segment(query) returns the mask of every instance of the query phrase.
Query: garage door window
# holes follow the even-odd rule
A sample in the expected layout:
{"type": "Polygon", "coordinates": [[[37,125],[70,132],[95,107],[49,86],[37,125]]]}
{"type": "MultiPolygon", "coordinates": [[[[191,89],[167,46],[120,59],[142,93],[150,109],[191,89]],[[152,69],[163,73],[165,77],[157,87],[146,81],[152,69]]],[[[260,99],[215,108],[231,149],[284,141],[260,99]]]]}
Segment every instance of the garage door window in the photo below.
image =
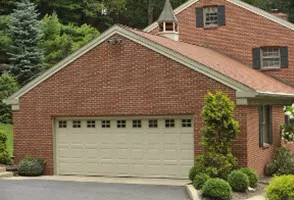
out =
{"type": "Polygon", "coordinates": [[[158,128],[158,120],[149,120],[149,128],[158,128]]]}
{"type": "Polygon", "coordinates": [[[191,127],[192,127],[192,124],[190,119],[183,119],[182,122],[182,127],[186,128],[191,127]]]}
{"type": "Polygon", "coordinates": [[[110,128],[111,127],[110,122],[110,120],[103,120],[102,123],[102,128],[110,128]]]}
{"type": "Polygon", "coordinates": [[[165,127],[167,128],[171,128],[175,127],[175,120],[173,119],[167,119],[169,120],[165,120],[165,127]]]}
{"type": "Polygon", "coordinates": [[[67,128],[67,121],[59,121],[59,128],[67,128]]]}
{"type": "Polygon", "coordinates": [[[81,128],[81,121],[73,121],[73,128],[81,128]]]}
{"type": "Polygon", "coordinates": [[[141,120],[133,120],[133,128],[141,128],[142,126],[141,120]]]}
{"type": "Polygon", "coordinates": [[[95,121],[87,121],[87,127],[90,128],[95,128],[96,126],[96,125],[95,121]]]}
{"type": "Polygon", "coordinates": [[[126,121],[124,120],[118,120],[117,123],[117,128],[125,128],[126,126],[126,121]]]}

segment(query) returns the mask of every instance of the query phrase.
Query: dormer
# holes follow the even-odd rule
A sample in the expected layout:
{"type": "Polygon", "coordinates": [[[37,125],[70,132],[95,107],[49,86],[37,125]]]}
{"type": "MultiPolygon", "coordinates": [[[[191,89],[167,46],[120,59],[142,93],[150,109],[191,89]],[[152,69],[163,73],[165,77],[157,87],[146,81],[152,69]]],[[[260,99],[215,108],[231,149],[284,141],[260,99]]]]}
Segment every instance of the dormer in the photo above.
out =
{"type": "Polygon", "coordinates": [[[177,41],[179,41],[179,30],[178,21],[177,17],[176,17],[170,2],[169,0],[166,0],[165,3],[163,10],[157,22],[158,22],[159,30],[159,35],[177,41]]]}

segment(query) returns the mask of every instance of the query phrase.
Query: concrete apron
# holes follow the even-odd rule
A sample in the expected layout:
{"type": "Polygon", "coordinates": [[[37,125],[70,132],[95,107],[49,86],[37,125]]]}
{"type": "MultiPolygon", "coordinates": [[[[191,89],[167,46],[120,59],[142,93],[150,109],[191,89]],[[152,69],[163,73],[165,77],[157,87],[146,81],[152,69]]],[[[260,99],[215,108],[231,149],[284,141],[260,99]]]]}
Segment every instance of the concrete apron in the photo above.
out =
{"type": "Polygon", "coordinates": [[[177,186],[184,186],[191,182],[189,180],[185,180],[165,179],[161,179],[141,178],[126,178],[106,177],[95,177],[75,176],[50,176],[30,177],[25,177],[17,176],[19,177],[4,178],[2,179],[11,180],[42,180],[57,181],[61,181],[82,182],[87,182],[108,183],[112,183],[131,184],[152,185],[158,185],[177,186]]]}

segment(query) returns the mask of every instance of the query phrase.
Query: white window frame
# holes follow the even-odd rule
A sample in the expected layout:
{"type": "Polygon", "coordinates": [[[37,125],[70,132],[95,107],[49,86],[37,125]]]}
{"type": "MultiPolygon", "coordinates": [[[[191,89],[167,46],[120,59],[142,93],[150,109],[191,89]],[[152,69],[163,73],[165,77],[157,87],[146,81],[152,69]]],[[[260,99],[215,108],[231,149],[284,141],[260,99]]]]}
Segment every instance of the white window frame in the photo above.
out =
{"type": "Polygon", "coordinates": [[[59,128],[67,128],[67,121],[65,120],[59,120],[59,128]]]}
{"type": "Polygon", "coordinates": [[[126,120],[117,120],[117,128],[126,128],[126,120]]]}
{"type": "Polygon", "coordinates": [[[207,7],[203,7],[203,17],[204,27],[217,27],[218,25],[218,19],[219,21],[218,16],[218,7],[216,6],[209,6],[207,7]],[[207,26],[206,22],[207,24],[207,18],[206,20],[207,16],[205,15],[209,14],[207,15],[214,14],[209,12],[208,14],[208,9],[212,9],[210,8],[215,8],[216,10],[216,14],[217,16],[216,25],[214,21],[208,21],[209,23],[207,26]]]}
{"type": "Polygon", "coordinates": [[[270,69],[281,68],[281,57],[280,48],[278,47],[263,47],[260,52],[261,56],[260,55],[261,59],[261,69],[270,69]],[[279,65],[277,66],[264,66],[264,59],[275,59],[278,58],[279,60],[279,65]],[[278,53],[278,56],[265,56],[263,55],[265,50],[269,50],[267,49],[277,49],[278,53]]]}
{"type": "Polygon", "coordinates": [[[132,121],[133,127],[134,128],[142,128],[142,120],[134,120],[132,121]]]}
{"type": "Polygon", "coordinates": [[[185,128],[191,128],[192,126],[192,120],[190,119],[182,119],[182,127],[185,128]]]}
{"type": "Polygon", "coordinates": [[[76,120],[72,121],[73,125],[72,123],[73,126],[71,127],[76,128],[81,128],[81,121],[79,120],[76,120]]]}
{"type": "Polygon", "coordinates": [[[149,121],[148,119],[148,124],[149,128],[158,128],[158,120],[156,119],[150,119],[149,121]]]}
{"type": "Polygon", "coordinates": [[[101,123],[101,128],[111,128],[111,121],[109,120],[102,120],[101,123]]]}
{"type": "Polygon", "coordinates": [[[175,122],[176,124],[175,119],[166,119],[165,122],[165,128],[175,128],[175,122]]]}
{"type": "Polygon", "coordinates": [[[94,120],[87,120],[87,128],[96,128],[96,121],[94,120]]]}

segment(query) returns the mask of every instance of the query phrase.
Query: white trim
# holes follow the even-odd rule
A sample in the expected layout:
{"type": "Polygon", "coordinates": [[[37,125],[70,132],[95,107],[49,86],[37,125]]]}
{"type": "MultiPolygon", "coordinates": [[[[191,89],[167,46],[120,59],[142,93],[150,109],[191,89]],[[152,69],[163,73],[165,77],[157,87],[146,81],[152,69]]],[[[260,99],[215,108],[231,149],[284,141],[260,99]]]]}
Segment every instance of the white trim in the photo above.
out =
{"type": "MultiPolygon", "coordinates": [[[[225,0],[235,5],[245,9],[252,12],[256,14],[264,17],[285,27],[291,29],[289,30],[294,30],[294,24],[291,23],[276,16],[261,9],[251,5],[239,0],[225,0]]],[[[176,15],[178,14],[195,3],[199,1],[200,0],[189,0],[189,1],[183,4],[176,9],[174,11],[176,15]]],[[[158,26],[157,22],[155,22],[143,29],[144,32],[149,32],[156,28],[158,26]]]]}

